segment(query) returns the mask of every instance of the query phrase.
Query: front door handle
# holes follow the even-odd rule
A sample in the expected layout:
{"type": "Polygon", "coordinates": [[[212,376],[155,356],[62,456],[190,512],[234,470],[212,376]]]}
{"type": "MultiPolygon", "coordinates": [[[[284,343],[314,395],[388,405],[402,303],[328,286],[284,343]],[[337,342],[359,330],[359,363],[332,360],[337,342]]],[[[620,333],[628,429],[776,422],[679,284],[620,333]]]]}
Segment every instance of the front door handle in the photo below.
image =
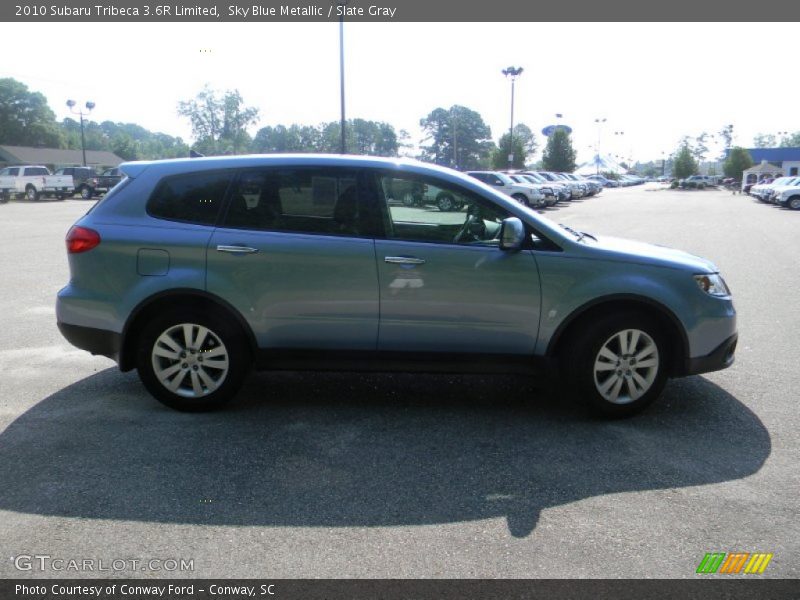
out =
{"type": "Polygon", "coordinates": [[[259,251],[257,248],[249,247],[241,245],[218,245],[216,249],[220,252],[234,253],[243,254],[251,254],[256,253],[259,251]]]}
{"type": "Polygon", "coordinates": [[[387,256],[383,259],[386,263],[395,264],[418,265],[425,264],[425,260],[420,258],[405,256],[387,256]]]}

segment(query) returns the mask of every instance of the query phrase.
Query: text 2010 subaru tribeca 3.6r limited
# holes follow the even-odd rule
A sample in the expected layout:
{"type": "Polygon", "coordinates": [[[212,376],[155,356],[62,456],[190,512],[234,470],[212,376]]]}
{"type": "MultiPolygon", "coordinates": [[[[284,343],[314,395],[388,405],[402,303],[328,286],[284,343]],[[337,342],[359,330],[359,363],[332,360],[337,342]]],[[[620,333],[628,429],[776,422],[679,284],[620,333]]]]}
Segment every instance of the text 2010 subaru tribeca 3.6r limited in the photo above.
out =
{"type": "Polygon", "coordinates": [[[412,161],[347,156],[277,155],[187,159],[123,164],[124,180],[71,228],[67,240],[71,280],[58,294],[57,317],[61,332],[74,346],[115,359],[124,372],[136,367],[145,386],[158,400],[181,411],[217,408],[235,395],[250,368],[287,369],[515,370],[538,365],[560,370],[564,387],[603,414],[623,416],[640,410],[660,394],[667,378],[722,369],[732,364],[737,339],[735,313],[728,287],[711,262],[677,250],[583,233],[560,227],[477,180],[454,171],[412,161]],[[447,191],[462,208],[450,213],[402,203],[403,191],[426,185],[447,191]]]}

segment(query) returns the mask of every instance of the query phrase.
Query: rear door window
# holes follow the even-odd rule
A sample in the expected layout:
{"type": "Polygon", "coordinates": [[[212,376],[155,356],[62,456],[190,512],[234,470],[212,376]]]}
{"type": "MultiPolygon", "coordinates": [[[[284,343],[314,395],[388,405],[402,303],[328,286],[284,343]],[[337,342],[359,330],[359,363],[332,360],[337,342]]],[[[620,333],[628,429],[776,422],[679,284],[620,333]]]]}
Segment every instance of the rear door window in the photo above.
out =
{"type": "Polygon", "coordinates": [[[215,224],[227,190],[232,178],[233,170],[191,173],[166,178],[157,187],[147,204],[147,211],[151,216],[162,219],[206,225],[215,224]]]}
{"type": "Polygon", "coordinates": [[[234,185],[228,210],[223,225],[231,228],[332,235],[361,236],[366,234],[362,213],[358,181],[355,171],[347,169],[311,167],[295,168],[269,168],[244,171],[234,185]]]}

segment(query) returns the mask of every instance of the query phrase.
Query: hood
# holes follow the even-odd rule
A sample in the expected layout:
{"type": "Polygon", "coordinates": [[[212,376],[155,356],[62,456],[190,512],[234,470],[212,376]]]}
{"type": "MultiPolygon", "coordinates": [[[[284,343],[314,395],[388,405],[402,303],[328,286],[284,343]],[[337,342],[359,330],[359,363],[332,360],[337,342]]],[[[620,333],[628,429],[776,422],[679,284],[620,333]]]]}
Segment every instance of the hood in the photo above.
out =
{"type": "Polygon", "coordinates": [[[608,259],[691,271],[697,273],[718,272],[717,267],[711,261],[683,251],[663,246],[619,238],[604,236],[596,236],[597,242],[587,238],[587,247],[604,254],[604,258],[608,259]]]}

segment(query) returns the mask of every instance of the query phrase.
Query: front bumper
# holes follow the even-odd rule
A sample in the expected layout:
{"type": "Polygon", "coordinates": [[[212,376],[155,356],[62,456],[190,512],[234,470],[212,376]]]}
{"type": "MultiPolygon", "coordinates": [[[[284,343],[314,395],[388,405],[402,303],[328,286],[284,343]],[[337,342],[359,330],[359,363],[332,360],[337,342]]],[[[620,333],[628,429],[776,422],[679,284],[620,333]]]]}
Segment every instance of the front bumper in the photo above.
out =
{"type": "Polygon", "coordinates": [[[118,363],[121,345],[121,334],[110,331],[58,322],[57,325],[61,333],[68,342],[79,349],[85,350],[94,355],[107,356],[118,363]]]}
{"type": "Polygon", "coordinates": [[[685,368],[685,375],[693,375],[721,370],[727,368],[733,364],[735,358],[735,354],[738,338],[738,333],[734,333],[711,352],[705,356],[690,358],[686,359],[685,368]]]}

